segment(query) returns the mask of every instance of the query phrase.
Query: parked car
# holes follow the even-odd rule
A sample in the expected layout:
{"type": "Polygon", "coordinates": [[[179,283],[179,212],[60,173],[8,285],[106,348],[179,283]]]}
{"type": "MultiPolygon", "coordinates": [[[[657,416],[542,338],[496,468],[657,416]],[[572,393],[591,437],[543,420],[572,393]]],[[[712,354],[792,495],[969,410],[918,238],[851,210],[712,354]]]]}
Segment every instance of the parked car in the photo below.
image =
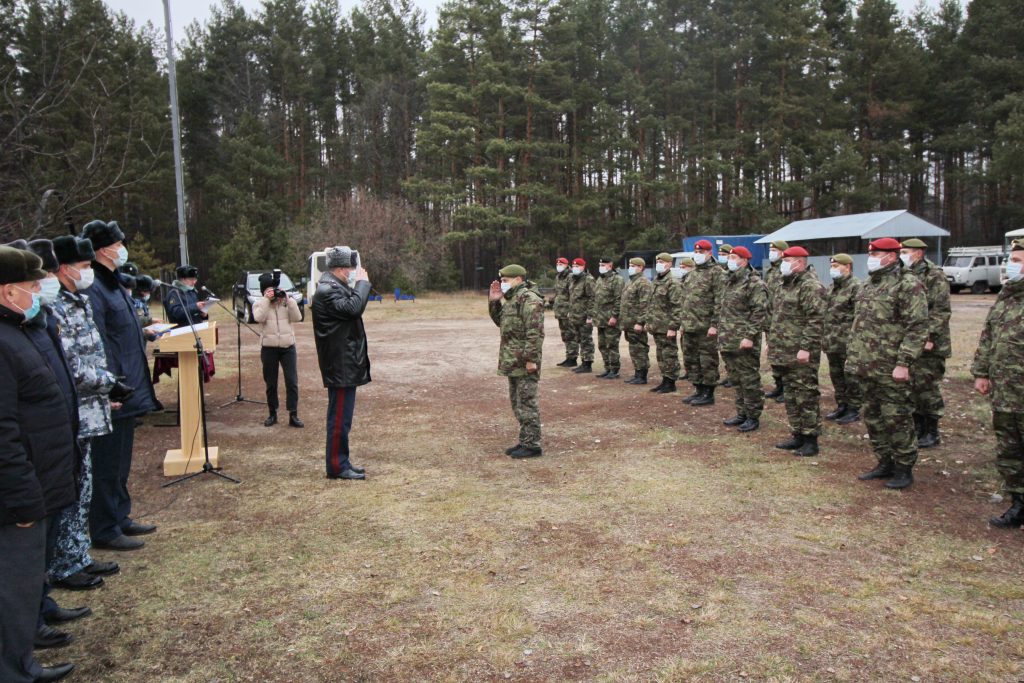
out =
{"type": "Polygon", "coordinates": [[[976,295],[989,291],[998,292],[1001,287],[1000,270],[1004,255],[1003,247],[998,246],[986,247],[954,247],[949,250],[943,268],[952,293],[958,293],[966,288],[976,295]]]}
{"type": "MultiPolygon", "coordinates": [[[[236,316],[239,320],[249,323],[254,323],[252,305],[258,298],[264,296],[259,286],[259,276],[267,271],[259,271],[242,271],[232,290],[232,306],[236,316]]],[[[297,301],[303,321],[305,312],[305,299],[303,293],[297,288],[288,275],[282,272],[280,280],[280,289],[286,292],[287,296],[297,301]]]]}

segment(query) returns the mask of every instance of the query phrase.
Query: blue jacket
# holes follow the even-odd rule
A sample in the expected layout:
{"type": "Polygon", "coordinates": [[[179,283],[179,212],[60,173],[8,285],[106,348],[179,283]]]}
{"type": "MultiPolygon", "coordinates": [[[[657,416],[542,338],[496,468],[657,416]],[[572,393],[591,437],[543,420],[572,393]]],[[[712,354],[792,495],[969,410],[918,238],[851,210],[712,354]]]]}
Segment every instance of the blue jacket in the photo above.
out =
{"type": "Polygon", "coordinates": [[[164,306],[168,322],[183,326],[188,326],[190,315],[193,323],[197,324],[207,319],[208,315],[197,308],[198,296],[195,290],[186,290],[180,282],[175,280],[164,299],[164,306]],[[186,315],[186,308],[189,313],[186,315]]]}
{"type": "Polygon", "coordinates": [[[144,337],[129,294],[118,281],[114,273],[101,263],[93,262],[95,281],[86,292],[93,307],[93,319],[103,341],[107,359],[107,369],[116,376],[125,378],[124,382],[136,390],[123,404],[121,409],[112,413],[113,420],[138,416],[155,409],[156,400],[149,374],[144,337]]]}

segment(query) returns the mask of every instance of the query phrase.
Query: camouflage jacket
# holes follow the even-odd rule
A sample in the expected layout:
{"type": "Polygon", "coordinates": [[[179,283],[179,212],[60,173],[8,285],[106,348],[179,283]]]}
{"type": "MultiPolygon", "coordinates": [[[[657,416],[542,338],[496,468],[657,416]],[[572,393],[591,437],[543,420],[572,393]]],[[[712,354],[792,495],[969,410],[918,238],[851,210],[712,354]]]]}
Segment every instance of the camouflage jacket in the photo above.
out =
{"type": "Polygon", "coordinates": [[[536,363],[538,368],[535,374],[539,379],[544,337],[544,299],[535,291],[533,282],[527,282],[514,288],[504,295],[504,300],[489,301],[489,313],[491,318],[501,331],[498,368],[498,374],[511,377],[522,377],[527,375],[526,362],[536,363]]]}
{"type": "MultiPolygon", "coordinates": [[[[769,265],[764,275],[764,280],[768,294],[769,306],[773,304],[783,280],[781,272],[781,265],[782,261],[781,259],[769,265]]],[[[770,318],[766,330],[770,327],[770,318]]]]}
{"type": "Polygon", "coordinates": [[[115,376],[107,370],[107,360],[103,341],[93,319],[92,307],[87,296],[62,289],[59,297],[52,307],[53,314],[58,323],[61,342],[78,393],[79,438],[90,438],[108,434],[112,431],[110,402],[108,394],[116,382],[115,376]]]}
{"type": "Polygon", "coordinates": [[[826,353],[834,353],[845,354],[849,338],[849,332],[854,316],[856,298],[860,291],[862,283],[851,275],[846,277],[834,280],[827,294],[828,308],[825,318],[822,343],[822,350],[826,353]]]}
{"type": "Polygon", "coordinates": [[[827,306],[826,290],[811,267],[785,278],[772,303],[768,353],[769,364],[777,366],[797,365],[797,352],[804,349],[810,353],[810,363],[817,364],[820,360],[822,335],[827,306]]]}
{"type": "Polygon", "coordinates": [[[728,276],[716,261],[708,261],[694,268],[683,280],[683,289],[685,293],[678,315],[680,329],[688,333],[706,333],[707,329],[718,324],[719,310],[719,302],[728,276]]]}
{"type": "Polygon", "coordinates": [[[553,305],[554,314],[556,318],[561,319],[569,316],[570,304],[570,293],[572,281],[572,275],[571,270],[567,269],[561,273],[556,273],[555,282],[555,295],[553,305]]]}
{"type": "Polygon", "coordinates": [[[569,297],[570,307],[568,317],[575,324],[583,324],[588,318],[593,318],[596,287],[595,278],[585,271],[579,276],[571,276],[569,297]]]}
{"type": "Polygon", "coordinates": [[[767,289],[757,272],[750,268],[730,272],[726,279],[721,298],[721,309],[717,326],[719,350],[724,353],[735,353],[740,351],[740,343],[744,337],[754,342],[759,355],[761,334],[767,322],[769,312],[767,289]]]}
{"type": "Polygon", "coordinates": [[[637,324],[641,324],[645,322],[653,289],[653,285],[642,272],[636,275],[632,275],[629,282],[623,287],[620,304],[620,320],[618,326],[624,330],[629,331],[637,324]]]}
{"type": "Polygon", "coordinates": [[[1024,413],[1024,393],[1021,389],[1024,385],[1024,338],[1020,335],[1024,327],[1024,280],[1005,283],[988,314],[981,334],[971,370],[973,377],[990,379],[992,384],[991,395],[992,409],[1001,412],[1024,413]]]}
{"type": "Polygon", "coordinates": [[[933,349],[923,353],[937,355],[943,358],[948,358],[952,356],[950,325],[951,309],[949,284],[942,269],[926,259],[922,259],[910,266],[909,271],[917,277],[925,287],[928,304],[928,316],[929,320],[927,341],[931,341],[934,345],[933,349]]]}
{"type": "Polygon", "coordinates": [[[148,302],[142,299],[133,296],[131,300],[137,317],[141,327],[147,327],[153,323],[153,319],[150,311],[148,302]]]}
{"type": "Polygon", "coordinates": [[[645,322],[648,332],[663,334],[670,330],[679,330],[678,316],[682,300],[682,292],[680,282],[667,270],[663,273],[657,274],[653,280],[651,297],[645,322]]]}
{"type": "Polygon", "coordinates": [[[871,273],[863,283],[857,298],[854,319],[850,331],[850,339],[847,350],[847,366],[854,375],[883,379],[891,377],[892,370],[898,365],[910,367],[921,354],[928,332],[927,298],[923,286],[918,279],[902,268],[902,263],[898,262],[871,273]]]}
{"type": "Polygon", "coordinates": [[[596,327],[607,327],[610,318],[619,318],[622,293],[624,286],[624,281],[617,271],[613,270],[596,278],[595,298],[593,322],[596,327]]]}

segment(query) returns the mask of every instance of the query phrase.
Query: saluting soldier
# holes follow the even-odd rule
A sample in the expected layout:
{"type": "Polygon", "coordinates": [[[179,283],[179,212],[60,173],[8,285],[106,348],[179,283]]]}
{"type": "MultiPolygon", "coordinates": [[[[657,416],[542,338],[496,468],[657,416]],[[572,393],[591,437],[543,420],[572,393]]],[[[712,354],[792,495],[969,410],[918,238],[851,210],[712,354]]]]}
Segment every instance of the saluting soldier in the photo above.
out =
{"type": "MultiPolygon", "coordinates": [[[[785,240],[776,240],[770,243],[769,254],[769,267],[765,274],[764,279],[767,288],[770,306],[773,307],[778,290],[782,284],[781,266],[783,252],[790,247],[785,240]]],[[[766,398],[771,398],[779,402],[784,402],[784,387],[780,373],[773,366],[772,373],[775,385],[773,389],[765,393],[766,398]]],[[[769,326],[766,330],[769,346],[771,341],[770,326],[770,321],[769,326]]]]}
{"type": "Polygon", "coordinates": [[[568,259],[561,257],[556,260],[555,295],[553,306],[554,313],[559,326],[560,336],[566,350],[566,356],[564,360],[556,365],[560,367],[575,367],[577,363],[579,344],[575,336],[575,330],[570,321],[570,292],[572,281],[572,273],[569,267],[568,259]]]}
{"type": "Polygon", "coordinates": [[[513,458],[530,458],[542,455],[538,392],[544,335],[544,302],[531,283],[526,281],[527,271],[521,265],[511,264],[499,270],[500,281],[492,282],[489,294],[489,315],[501,332],[499,352],[498,373],[508,378],[509,395],[513,410],[520,426],[518,443],[504,451],[513,458]]]}
{"type": "Polygon", "coordinates": [[[649,368],[649,346],[648,335],[644,328],[644,324],[650,302],[653,286],[644,273],[646,266],[644,259],[635,257],[629,260],[629,281],[622,290],[620,308],[619,326],[623,329],[625,338],[628,344],[629,352],[634,368],[634,376],[624,383],[638,385],[647,384],[649,368]]]}
{"type": "Polygon", "coordinates": [[[719,313],[718,304],[725,284],[725,274],[712,257],[712,244],[707,240],[700,240],[695,244],[694,269],[686,278],[686,301],[680,312],[680,320],[683,337],[684,356],[687,362],[689,381],[694,385],[694,394],[683,399],[684,403],[697,406],[713,404],[715,391],[718,381],[719,350],[716,340],[707,334],[710,328],[717,326],[719,313]]]}
{"type": "Polygon", "coordinates": [[[922,282],[903,268],[898,255],[901,245],[893,238],[882,238],[868,243],[868,276],[857,298],[846,365],[856,377],[863,395],[862,414],[877,461],[876,467],[858,476],[860,480],[887,479],[886,486],[895,489],[905,488],[913,483],[912,469],[917,460],[917,442],[912,418],[914,401],[911,395],[910,369],[921,354],[928,334],[927,299],[922,282]]]}
{"type": "Polygon", "coordinates": [[[999,528],[1020,528],[1024,519],[1024,390],[1024,346],[1021,342],[1021,332],[1024,328],[1024,240],[1014,240],[1006,267],[1007,279],[988,315],[983,328],[971,370],[977,391],[991,399],[993,429],[996,440],[996,467],[1003,480],[1003,489],[1011,495],[1012,506],[1001,516],[990,519],[990,525],[999,528]]]}
{"type": "Polygon", "coordinates": [[[596,284],[594,279],[586,270],[586,261],[581,258],[575,258],[572,264],[569,298],[570,304],[569,321],[573,328],[573,333],[579,349],[581,365],[573,369],[573,373],[591,373],[594,356],[593,325],[594,305],[596,290],[596,284]]]}
{"type": "Polygon", "coordinates": [[[708,336],[716,340],[736,391],[736,416],[724,421],[725,425],[738,427],[738,431],[747,432],[758,429],[764,402],[759,369],[760,365],[761,337],[769,315],[766,285],[749,264],[752,255],[746,247],[739,246],[731,251],[727,266],[729,271],[722,294],[718,326],[708,329],[708,336]]]}
{"type": "Polygon", "coordinates": [[[950,325],[951,309],[949,284],[942,269],[925,258],[926,243],[919,239],[913,238],[903,242],[900,257],[905,267],[921,281],[924,286],[928,303],[928,338],[923,351],[911,371],[911,392],[915,402],[914,418],[919,448],[929,448],[940,444],[938,424],[944,412],[944,403],[941,392],[941,385],[945,372],[946,359],[952,355],[950,325]]]}
{"type": "Polygon", "coordinates": [[[656,349],[656,358],[662,377],[661,383],[652,389],[653,393],[675,393],[680,364],[678,356],[677,335],[679,324],[678,320],[682,293],[679,282],[671,273],[672,256],[664,251],[656,256],[655,274],[645,328],[654,338],[656,349]]]}
{"type": "Polygon", "coordinates": [[[615,269],[613,259],[601,258],[599,262],[599,274],[596,281],[594,322],[597,328],[598,347],[606,370],[596,377],[607,379],[615,379],[619,377],[620,361],[619,345],[620,331],[619,321],[621,301],[624,283],[621,277],[615,269]]]}
{"type": "Polygon", "coordinates": [[[828,307],[825,320],[822,348],[828,360],[830,377],[833,384],[837,408],[825,415],[826,419],[835,421],[839,424],[849,424],[860,419],[861,394],[855,377],[846,370],[846,362],[849,333],[853,320],[856,300],[861,288],[861,282],[852,275],[852,257],[844,253],[838,253],[831,258],[830,273],[832,284],[828,292],[828,307]]]}

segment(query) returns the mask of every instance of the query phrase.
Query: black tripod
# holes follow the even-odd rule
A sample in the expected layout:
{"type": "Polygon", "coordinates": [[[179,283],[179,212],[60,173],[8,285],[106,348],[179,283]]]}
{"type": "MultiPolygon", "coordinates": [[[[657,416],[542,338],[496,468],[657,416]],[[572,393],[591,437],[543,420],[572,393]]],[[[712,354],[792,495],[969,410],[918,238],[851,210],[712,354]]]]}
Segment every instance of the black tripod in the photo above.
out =
{"type": "MultiPolygon", "coordinates": [[[[218,299],[216,302],[221,308],[232,315],[236,323],[236,357],[237,361],[236,378],[237,382],[236,387],[236,395],[234,399],[218,406],[218,409],[239,403],[248,403],[266,405],[265,401],[245,398],[242,392],[241,357],[241,328],[243,326],[258,336],[261,334],[251,327],[248,323],[244,323],[240,320],[235,312],[228,308],[218,299]]],[[[205,285],[202,289],[211,296],[215,296],[205,285]]]]}
{"type": "MultiPolygon", "coordinates": [[[[195,339],[195,347],[199,363],[199,387],[203,440],[204,462],[201,470],[183,476],[162,485],[162,489],[190,479],[202,474],[212,474],[237,484],[241,481],[221,472],[219,467],[214,467],[210,459],[208,441],[207,418],[205,398],[204,382],[207,368],[205,351],[201,340],[187,307],[182,300],[180,293],[175,289],[171,289],[172,293],[177,294],[179,302],[184,310],[195,339]]],[[[189,466],[186,461],[186,472],[189,466]]]]}

